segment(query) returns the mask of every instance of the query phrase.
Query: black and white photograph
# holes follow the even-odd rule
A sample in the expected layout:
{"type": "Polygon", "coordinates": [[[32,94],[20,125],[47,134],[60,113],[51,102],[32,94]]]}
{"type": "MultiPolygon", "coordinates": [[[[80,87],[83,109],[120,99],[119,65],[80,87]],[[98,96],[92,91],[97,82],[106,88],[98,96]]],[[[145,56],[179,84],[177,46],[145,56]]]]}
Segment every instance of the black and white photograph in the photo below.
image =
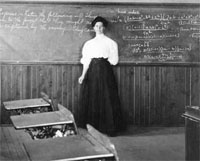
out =
{"type": "Polygon", "coordinates": [[[0,0],[0,161],[7,161],[200,161],[200,0],[194,0],[0,0]]]}

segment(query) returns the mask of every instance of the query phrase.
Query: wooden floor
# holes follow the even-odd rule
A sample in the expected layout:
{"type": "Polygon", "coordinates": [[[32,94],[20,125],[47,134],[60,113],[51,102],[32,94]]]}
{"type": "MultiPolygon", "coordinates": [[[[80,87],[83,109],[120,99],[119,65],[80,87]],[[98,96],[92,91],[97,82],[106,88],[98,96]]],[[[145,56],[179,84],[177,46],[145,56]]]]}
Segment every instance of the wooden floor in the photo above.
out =
{"type": "MultiPolygon", "coordinates": [[[[0,135],[1,133],[0,142],[0,161],[29,161],[31,160],[28,154],[25,149],[24,144],[25,143],[29,142],[30,143],[32,139],[30,135],[23,130],[17,130],[11,125],[1,125],[0,128],[0,135]]],[[[85,140],[84,145],[86,142],[86,145],[84,146],[87,150],[81,152],[80,148],[79,151],[75,153],[78,154],[83,155],[80,153],[84,152],[86,153],[88,149],[88,156],[90,154],[91,156],[91,152],[89,149],[91,149],[91,146],[94,146],[94,151],[92,150],[93,155],[95,152],[95,155],[97,150],[99,155],[103,154],[101,152],[105,153],[105,146],[104,148],[90,135],[88,133],[85,129],[80,129],[79,127],[79,135],[85,140]],[[90,148],[88,148],[86,147],[90,144],[91,145],[90,148]]],[[[77,144],[77,140],[80,140],[79,136],[75,141],[77,144]]],[[[68,153],[70,149],[70,147],[69,146],[68,149],[68,153]]],[[[73,156],[70,152],[69,156],[73,156]]],[[[80,147],[83,147],[82,144],[80,144],[80,147]]],[[[106,149],[106,154],[108,154],[108,152],[106,149]]],[[[72,141],[71,139],[67,141],[72,141]]],[[[94,132],[95,131],[91,132],[94,133],[94,132]]],[[[68,148],[64,149],[67,150],[67,149],[68,148]]]]}
{"type": "Polygon", "coordinates": [[[0,152],[0,160],[3,161],[28,161],[30,160],[23,146],[23,142],[30,139],[30,137],[22,130],[16,130],[10,125],[2,125],[0,128],[0,136],[1,134],[0,141],[0,147],[1,145],[0,152]]]}
{"type": "MultiPolygon", "coordinates": [[[[128,132],[116,137],[110,137],[111,141],[116,147],[117,152],[120,159],[124,161],[124,160],[129,161],[137,160],[150,161],[160,160],[167,161],[181,161],[185,160],[185,149],[184,144],[185,146],[184,138],[185,140],[184,130],[184,126],[179,128],[137,128],[130,128],[128,132]]],[[[16,130],[10,125],[1,125],[0,128],[0,161],[30,161],[30,160],[24,148],[23,143],[31,139],[24,131],[16,130]]]]}

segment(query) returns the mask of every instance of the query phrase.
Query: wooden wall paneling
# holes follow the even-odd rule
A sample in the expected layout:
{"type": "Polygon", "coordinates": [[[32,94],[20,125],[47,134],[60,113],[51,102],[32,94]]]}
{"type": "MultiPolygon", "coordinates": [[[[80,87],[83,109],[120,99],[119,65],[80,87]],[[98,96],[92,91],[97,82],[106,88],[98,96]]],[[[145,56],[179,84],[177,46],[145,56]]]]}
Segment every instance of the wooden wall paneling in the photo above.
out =
{"type": "Polygon", "coordinates": [[[68,80],[67,82],[68,78],[68,69],[67,71],[68,67],[66,64],[64,67],[63,65],[63,105],[67,107],[68,108],[67,103],[68,99],[67,101],[68,90],[67,92],[68,86],[68,80]]]}
{"type": "Polygon", "coordinates": [[[40,76],[39,71],[40,67],[41,69],[40,65],[35,65],[37,66],[33,66],[35,67],[34,72],[36,73],[33,73],[33,80],[35,87],[34,85],[33,92],[33,98],[38,98],[39,90],[39,85],[40,79],[39,74],[40,76]]]}
{"type": "Polygon", "coordinates": [[[120,74],[121,79],[120,80],[122,92],[120,97],[121,99],[121,108],[123,109],[125,117],[127,122],[130,123],[131,119],[131,107],[129,105],[130,101],[133,101],[129,99],[130,89],[129,73],[129,69],[128,66],[124,66],[122,67],[121,68],[120,74]]]}
{"type": "Polygon", "coordinates": [[[171,125],[175,124],[176,126],[175,122],[179,123],[180,124],[184,125],[184,121],[183,117],[180,116],[184,113],[184,108],[186,104],[185,103],[185,93],[186,91],[185,86],[184,82],[185,84],[185,77],[184,72],[185,74],[185,68],[181,67],[177,67],[175,68],[174,69],[174,73],[175,83],[174,83],[176,88],[174,97],[175,99],[175,103],[176,101],[174,112],[175,110],[174,114],[175,113],[173,117],[174,117],[174,123],[171,125]]]}
{"type": "Polygon", "coordinates": [[[78,116],[79,108],[79,92],[80,84],[78,83],[78,79],[81,74],[79,70],[79,66],[75,65],[72,65],[72,94],[73,92],[72,99],[72,103],[73,111],[72,111],[74,115],[77,119],[78,116]]]}
{"type": "Polygon", "coordinates": [[[26,86],[27,80],[26,82],[27,78],[26,76],[27,72],[27,69],[25,65],[24,65],[22,66],[21,67],[22,74],[21,77],[21,87],[22,85],[21,89],[21,93],[20,91],[21,95],[21,99],[25,99],[26,97],[26,89],[27,91],[26,86]]]}
{"type": "Polygon", "coordinates": [[[120,78],[123,78],[123,70],[122,66],[120,67],[119,68],[117,72],[119,76],[119,80],[118,78],[119,81],[118,82],[119,86],[118,91],[119,89],[120,99],[120,100],[123,105],[123,97],[122,99],[123,95],[123,88],[122,87],[123,83],[123,79],[120,78]]]}
{"type": "Polygon", "coordinates": [[[72,79],[72,69],[71,65],[66,65],[65,67],[64,65],[63,72],[63,105],[69,109],[71,112],[72,110],[72,85],[71,87],[72,79]]]}
{"type": "Polygon", "coordinates": [[[52,70],[52,91],[51,95],[52,99],[55,99],[56,101],[57,97],[57,65],[53,65],[51,66],[52,70]]]}
{"type": "Polygon", "coordinates": [[[37,99],[40,95],[40,91],[43,91],[44,89],[43,90],[44,86],[44,75],[43,77],[44,71],[44,66],[42,65],[37,65],[36,74],[36,97],[37,99]]]}
{"type": "Polygon", "coordinates": [[[162,67],[161,78],[161,85],[162,87],[160,93],[161,91],[161,98],[160,96],[161,101],[160,106],[160,110],[161,120],[164,119],[168,119],[165,121],[171,121],[170,117],[174,115],[173,114],[171,110],[169,108],[168,110],[168,105],[165,105],[169,103],[170,103],[171,97],[171,95],[173,95],[171,92],[173,91],[174,87],[173,88],[174,83],[172,79],[173,79],[173,73],[171,71],[172,68],[171,67],[167,68],[169,67],[162,67]]]}
{"type": "Polygon", "coordinates": [[[162,109],[164,109],[162,113],[161,114],[165,113],[164,117],[166,120],[166,122],[164,123],[168,124],[172,123],[174,121],[173,119],[173,115],[175,115],[174,111],[175,109],[175,104],[176,104],[174,96],[175,96],[174,94],[176,89],[174,77],[173,67],[166,67],[162,68],[162,77],[163,75],[162,81],[163,79],[162,86],[162,94],[161,101],[162,109]]]}
{"type": "MultiPolygon", "coordinates": [[[[126,111],[125,115],[129,124],[144,126],[180,125],[183,123],[183,119],[179,116],[184,112],[185,105],[200,105],[200,76],[199,67],[179,66],[146,66],[122,64],[114,67],[114,70],[117,80],[122,108],[126,111]]],[[[59,102],[68,108],[78,117],[79,110],[80,86],[77,82],[83,67],[75,64],[34,64],[29,65],[19,64],[9,64],[7,65],[1,65],[1,100],[6,101],[30,98],[36,98],[40,97],[40,92],[43,91],[47,93],[50,97],[54,95],[57,97],[59,102]]],[[[9,113],[3,108],[1,103],[1,123],[9,123],[9,113]]]]}
{"type": "Polygon", "coordinates": [[[18,77],[17,81],[18,79],[17,84],[19,84],[18,88],[19,92],[19,99],[23,99],[23,65],[20,65],[19,68],[19,73],[18,77]]]}
{"type": "Polygon", "coordinates": [[[68,102],[67,107],[68,109],[69,107],[70,111],[73,111],[72,102],[72,94],[73,96],[72,90],[73,86],[72,85],[72,67],[70,64],[68,67],[68,80],[65,81],[68,81],[68,87],[67,92],[68,90],[67,98],[68,102]]]}
{"type": "Polygon", "coordinates": [[[193,67],[195,68],[191,68],[191,105],[194,106],[200,106],[200,67],[193,67]]]}
{"type": "Polygon", "coordinates": [[[128,66],[124,65],[116,65],[118,66],[114,66],[113,69],[115,76],[115,77],[118,87],[119,98],[121,103],[121,107],[123,110],[123,115],[126,120],[124,121],[131,122],[131,118],[127,116],[131,115],[130,113],[131,109],[129,105],[129,103],[131,100],[129,99],[129,95],[125,94],[128,92],[129,93],[131,87],[130,84],[129,79],[129,75],[130,75],[128,66]]]}
{"type": "Polygon", "coordinates": [[[122,97],[121,95],[122,101],[122,109],[124,109],[125,113],[124,113],[126,117],[128,123],[129,122],[132,120],[130,120],[131,116],[131,111],[130,113],[131,107],[130,108],[129,103],[131,100],[129,98],[130,89],[129,86],[130,88],[129,77],[129,67],[127,66],[123,66],[121,72],[121,78],[124,78],[122,79],[121,79],[122,97]]]}
{"type": "Polygon", "coordinates": [[[132,87],[131,76],[131,68],[130,66],[126,66],[125,69],[126,76],[125,74],[126,80],[125,84],[126,88],[125,86],[126,90],[126,96],[123,97],[127,98],[124,100],[126,100],[125,105],[126,103],[125,108],[127,112],[128,110],[128,123],[130,124],[132,121],[133,115],[132,108],[133,110],[132,104],[133,100],[132,96],[133,97],[132,93],[131,89],[132,91],[131,85],[132,87]]]}
{"type": "Polygon", "coordinates": [[[162,103],[162,108],[163,108],[162,112],[161,112],[163,116],[162,120],[165,120],[164,124],[172,126],[176,124],[176,122],[179,123],[183,122],[181,115],[184,111],[185,101],[185,69],[181,67],[163,67],[162,70],[163,70],[162,75],[163,73],[162,90],[162,95],[161,99],[162,103]]]}
{"type": "Polygon", "coordinates": [[[161,76],[160,78],[161,74],[161,68],[159,67],[155,67],[155,72],[154,70],[155,76],[154,74],[155,80],[155,84],[154,89],[155,87],[154,94],[154,100],[155,112],[154,123],[155,125],[159,123],[161,124],[161,120],[162,122],[160,112],[162,107],[161,106],[160,97],[161,99],[161,76]]]}
{"type": "MultiPolygon", "coordinates": [[[[40,93],[43,92],[47,93],[48,89],[48,82],[47,84],[48,80],[48,76],[47,78],[48,74],[48,69],[52,67],[48,65],[38,65],[37,68],[37,93],[36,97],[38,98],[41,97],[40,93]]],[[[54,77],[55,79],[57,78],[55,77],[54,77]]]]}
{"type": "Polygon", "coordinates": [[[26,65],[25,67],[24,65],[23,75],[24,89],[24,96],[22,96],[26,99],[30,99],[31,98],[32,84],[31,86],[32,82],[32,81],[31,77],[32,79],[31,73],[32,75],[32,67],[28,65],[26,65]]]}
{"type": "Polygon", "coordinates": [[[135,69],[136,69],[135,72],[135,121],[136,125],[140,125],[141,120],[140,116],[140,112],[141,108],[140,110],[141,104],[141,96],[140,98],[141,94],[141,90],[140,92],[141,86],[141,77],[140,79],[141,75],[140,74],[141,68],[140,66],[136,66],[135,69]]]}
{"type": "Polygon", "coordinates": [[[159,103],[158,102],[159,96],[157,92],[159,91],[158,86],[159,88],[159,72],[158,74],[159,70],[159,67],[154,67],[156,66],[152,67],[152,77],[151,88],[152,86],[151,91],[152,91],[151,94],[151,122],[150,120],[151,125],[154,125],[154,127],[157,123],[158,117],[159,119],[158,112],[157,108],[159,107],[159,103]]]}
{"type": "Polygon", "coordinates": [[[77,71],[76,72],[77,74],[74,79],[74,82],[76,85],[77,86],[76,89],[77,94],[75,95],[77,95],[76,98],[77,101],[75,107],[76,115],[74,116],[76,121],[78,120],[78,118],[80,111],[80,99],[81,93],[80,92],[81,86],[78,81],[79,77],[81,76],[82,70],[82,66],[80,65],[79,64],[76,68],[77,71]]]}
{"type": "Polygon", "coordinates": [[[115,67],[114,66],[114,71],[116,80],[118,85],[118,91],[120,96],[121,96],[120,83],[120,66],[119,65],[115,67]]]}
{"type": "Polygon", "coordinates": [[[146,88],[145,90],[146,83],[145,85],[146,81],[145,83],[145,67],[141,67],[140,74],[140,102],[141,100],[140,105],[140,115],[139,113],[140,117],[140,125],[144,126],[145,124],[145,116],[146,118],[145,113],[145,98],[146,92],[145,94],[146,90],[145,92],[146,88]]]}
{"type": "Polygon", "coordinates": [[[155,119],[154,121],[155,117],[155,67],[149,67],[149,81],[150,79],[149,86],[150,95],[149,98],[149,124],[152,125],[155,123],[155,119]]]}
{"type": "Polygon", "coordinates": [[[135,91],[136,83],[136,79],[135,74],[136,76],[135,72],[136,74],[136,69],[137,68],[133,67],[133,76],[132,74],[133,82],[132,86],[133,94],[133,118],[134,116],[133,121],[134,125],[136,122],[136,97],[137,93],[135,91]]]}
{"type": "Polygon", "coordinates": [[[63,100],[63,96],[62,98],[63,92],[63,66],[61,65],[56,65],[56,71],[57,69],[56,74],[56,95],[58,103],[62,104],[63,100]]]}
{"type": "Polygon", "coordinates": [[[190,76],[190,70],[191,72],[190,67],[184,67],[185,69],[185,100],[184,98],[186,107],[187,105],[191,105],[190,96],[190,90],[191,92],[190,87],[190,79],[191,81],[190,76]]]}
{"type": "Polygon", "coordinates": [[[145,69],[145,107],[144,105],[145,109],[145,126],[149,126],[150,124],[150,117],[151,119],[150,114],[150,97],[151,93],[150,88],[151,90],[150,85],[151,79],[151,75],[150,71],[151,73],[150,67],[147,66],[145,69]]]}
{"type": "Polygon", "coordinates": [[[149,98],[149,124],[152,125],[154,124],[155,114],[155,67],[149,67],[149,81],[150,79],[149,84],[149,91],[151,91],[149,98]]]}
{"type": "MultiPolygon", "coordinates": [[[[180,125],[184,125],[184,118],[180,116],[184,113],[185,109],[184,111],[186,105],[185,102],[186,102],[185,99],[186,92],[185,83],[186,81],[185,80],[186,78],[184,72],[185,74],[185,68],[183,67],[176,67],[178,68],[174,68],[175,72],[175,85],[177,88],[176,93],[174,97],[175,97],[176,104],[175,108],[176,114],[175,113],[174,118],[175,122],[173,123],[177,122],[180,125]]],[[[175,125],[176,127],[176,124],[175,125]]]]}
{"type": "MultiPolygon", "coordinates": [[[[38,84],[37,97],[41,97],[40,92],[43,92],[47,94],[48,92],[47,93],[48,89],[48,73],[49,69],[51,70],[51,66],[47,65],[38,65],[37,68],[38,66],[37,70],[38,68],[37,74],[38,72],[38,77],[37,75],[38,81],[37,80],[38,84]]],[[[51,71],[49,72],[52,73],[51,71]]]]}
{"type": "Polygon", "coordinates": [[[47,92],[46,92],[50,98],[52,98],[53,88],[53,69],[52,65],[49,65],[47,69],[47,82],[46,80],[47,88],[47,92]]]}
{"type": "Polygon", "coordinates": [[[36,97],[37,95],[37,88],[38,90],[37,85],[37,68],[39,68],[35,65],[31,66],[30,65],[31,71],[31,92],[30,90],[31,94],[31,98],[38,98],[36,97]]]}
{"type": "Polygon", "coordinates": [[[129,111],[129,122],[130,124],[134,124],[135,120],[135,95],[134,91],[135,81],[134,76],[135,72],[134,70],[135,68],[131,66],[126,67],[128,68],[129,75],[128,76],[129,81],[128,82],[128,90],[129,92],[127,97],[129,101],[128,107],[129,111]]]}
{"type": "Polygon", "coordinates": [[[140,71],[141,76],[140,79],[141,77],[140,83],[141,81],[141,86],[139,87],[141,87],[140,91],[141,89],[141,94],[140,96],[141,100],[140,113],[141,123],[143,126],[147,126],[148,125],[150,121],[149,120],[149,80],[150,74],[149,76],[149,71],[148,67],[141,67],[141,73],[140,71]]]}
{"type": "Polygon", "coordinates": [[[2,95],[3,99],[1,100],[5,100],[8,101],[12,99],[12,81],[13,83],[12,78],[12,66],[2,66],[2,95]]]}
{"type": "Polygon", "coordinates": [[[125,67],[121,66],[118,71],[118,72],[120,79],[118,79],[121,80],[117,83],[119,83],[119,89],[118,87],[119,92],[120,102],[121,102],[121,106],[124,110],[124,115],[127,116],[127,112],[124,107],[125,98],[124,97],[124,92],[123,94],[124,90],[124,79],[121,79],[122,78],[124,78],[124,68],[125,67]]]}
{"type": "Polygon", "coordinates": [[[12,72],[11,70],[12,78],[12,100],[20,100],[21,96],[21,92],[22,84],[21,86],[22,82],[22,65],[12,65],[12,72]]]}
{"type": "MultiPolygon", "coordinates": [[[[2,104],[4,101],[8,101],[12,99],[11,97],[12,91],[12,78],[11,73],[12,67],[10,66],[2,65],[1,68],[1,76],[2,74],[1,81],[2,85],[1,86],[1,90],[2,96],[1,94],[2,104]]],[[[9,117],[10,113],[7,111],[5,109],[1,103],[1,123],[9,123],[10,121],[9,117]]]]}

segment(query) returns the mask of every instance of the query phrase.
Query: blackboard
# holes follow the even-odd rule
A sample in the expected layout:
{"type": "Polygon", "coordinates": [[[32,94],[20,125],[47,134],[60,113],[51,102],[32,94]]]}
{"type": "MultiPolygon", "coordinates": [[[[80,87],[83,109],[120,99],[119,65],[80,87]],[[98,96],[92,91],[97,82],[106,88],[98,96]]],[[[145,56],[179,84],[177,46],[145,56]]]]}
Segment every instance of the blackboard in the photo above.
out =
{"type": "Polygon", "coordinates": [[[120,62],[190,62],[200,62],[200,4],[194,4],[181,5],[175,4],[138,4],[130,3],[128,4],[104,3],[20,3],[0,3],[0,61],[30,61],[34,62],[49,61],[66,61],[77,62],[80,60],[82,47],[84,42],[94,37],[94,32],[90,25],[91,21],[98,15],[105,17],[110,22],[106,34],[118,43],[119,50],[120,62]]]}

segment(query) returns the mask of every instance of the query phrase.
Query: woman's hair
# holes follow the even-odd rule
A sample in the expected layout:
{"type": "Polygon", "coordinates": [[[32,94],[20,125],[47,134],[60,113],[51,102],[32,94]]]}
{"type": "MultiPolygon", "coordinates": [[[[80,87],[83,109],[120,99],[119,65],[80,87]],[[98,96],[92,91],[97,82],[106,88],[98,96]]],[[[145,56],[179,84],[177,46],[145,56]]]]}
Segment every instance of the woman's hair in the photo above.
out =
{"type": "Polygon", "coordinates": [[[97,22],[102,22],[104,27],[107,27],[108,23],[108,21],[104,18],[100,16],[97,16],[92,22],[91,24],[93,28],[97,22]]]}

